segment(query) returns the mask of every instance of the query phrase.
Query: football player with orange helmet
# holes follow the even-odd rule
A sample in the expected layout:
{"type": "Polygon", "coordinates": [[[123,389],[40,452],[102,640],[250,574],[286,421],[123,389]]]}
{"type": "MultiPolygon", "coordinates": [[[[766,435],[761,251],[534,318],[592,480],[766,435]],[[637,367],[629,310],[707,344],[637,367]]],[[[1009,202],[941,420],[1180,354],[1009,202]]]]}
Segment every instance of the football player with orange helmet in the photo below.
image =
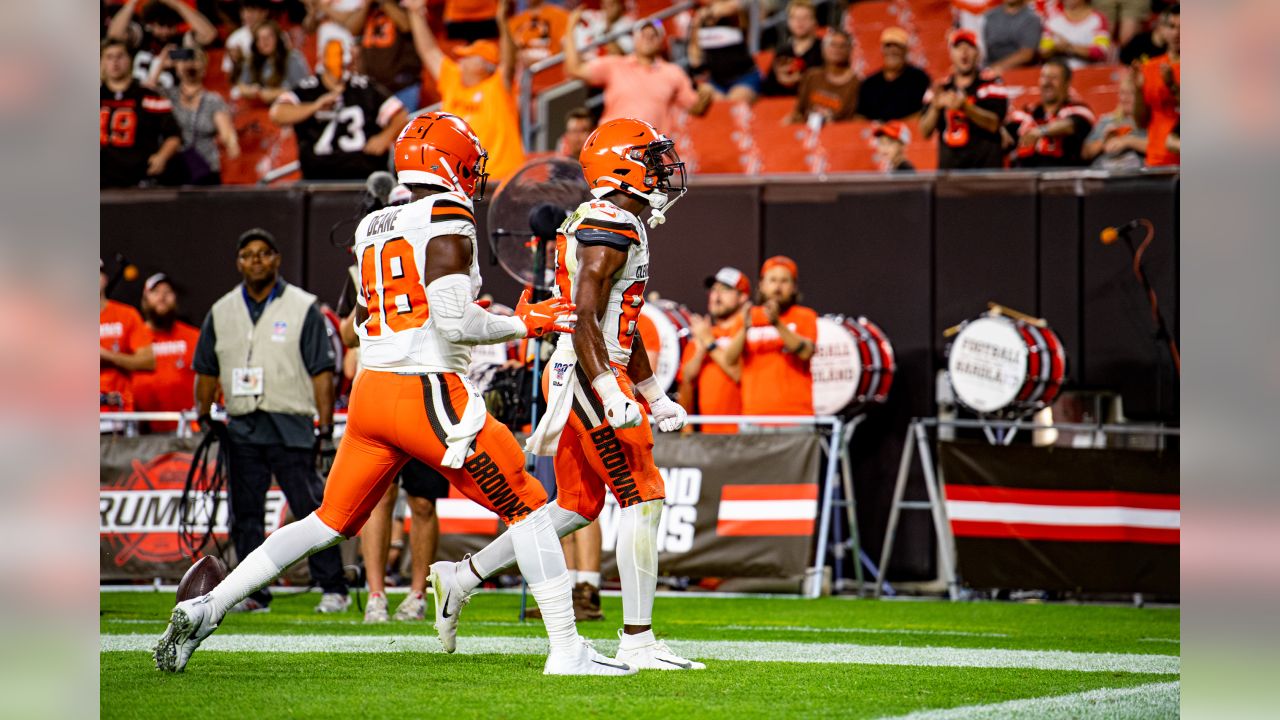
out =
{"type": "MultiPolygon", "coordinates": [[[[649,249],[646,230],[639,217],[648,208],[651,228],[665,220],[663,213],[685,193],[685,171],[671,141],[642,120],[620,119],[603,124],[587,139],[579,158],[594,200],[582,204],[562,223],[556,242],[555,296],[574,301],[579,315],[571,342],[560,341],[543,378],[549,408],[525,447],[537,455],[554,455],[558,497],[538,513],[548,514],[561,537],[575,531],[600,515],[608,488],[621,508],[616,557],[622,584],[624,618],[616,660],[641,669],[704,669],[705,665],[678,656],[652,633],[652,613],[658,569],[657,533],[665,495],[664,483],[653,460],[650,415],[663,432],[679,431],[686,423],[686,411],[667,397],[655,379],[637,327],[649,271],[649,249]]],[[[515,562],[519,550],[505,534],[466,562],[456,564],[449,592],[464,598],[486,577],[515,562]]]]}
{"type": "MultiPolygon", "coordinates": [[[[357,534],[410,456],[436,469],[466,496],[499,515],[508,526],[517,562],[542,610],[551,646],[544,673],[575,675],[627,675],[636,669],[602,656],[577,634],[572,608],[570,580],[554,526],[545,511],[546,492],[524,469],[525,456],[510,430],[487,413],[482,397],[466,378],[473,346],[573,330],[566,324],[574,306],[566,297],[529,304],[526,290],[512,318],[490,313],[475,302],[481,285],[472,202],[484,192],[486,153],[467,123],[456,116],[437,112],[417,117],[404,128],[394,146],[398,179],[413,193],[413,202],[369,213],[356,228],[354,249],[359,271],[356,325],[364,371],[357,377],[351,395],[347,426],[328,478],[322,505],[305,519],[276,531],[210,593],[178,604],[154,653],[158,668],[178,672],[231,606],[272,580],[299,559],[357,534]]],[[[454,622],[465,598],[455,601],[447,594],[453,566],[431,569],[439,622],[454,622]]],[[[444,649],[455,650],[452,634],[444,649]]]]}

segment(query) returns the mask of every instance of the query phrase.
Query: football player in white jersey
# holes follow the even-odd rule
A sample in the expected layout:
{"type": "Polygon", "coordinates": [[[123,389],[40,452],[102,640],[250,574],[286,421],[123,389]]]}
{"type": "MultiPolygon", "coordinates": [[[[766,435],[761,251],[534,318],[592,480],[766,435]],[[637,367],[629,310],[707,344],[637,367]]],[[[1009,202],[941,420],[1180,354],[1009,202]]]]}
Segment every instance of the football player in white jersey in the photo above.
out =
{"type": "MultiPolygon", "coordinates": [[[[624,675],[636,672],[630,665],[600,655],[577,633],[572,610],[570,580],[551,517],[536,511],[547,503],[544,489],[524,469],[525,456],[511,432],[487,413],[482,398],[466,378],[472,346],[539,336],[551,331],[567,332],[573,304],[565,297],[532,304],[523,295],[513,318],[490,314],[475,302],[480,286],[472,197],[484,194],[486,154],[465,120],[443,113],[430,113],[414,119],[401,133],[394,149],[399,180],[413,192],[413,202],[371,213],[358,225],[354,250],[360,270],[357,318],[363,368],[353,387],[346,429],[329,475],[322,506],[306,518],[277,530],[207,595],[179,603],[154,653],[158,669],[181,672],[196,647],[213,632],[229,608],[276,577],[296,561],[356,534],[410,456],[437,469],[467,497],[498,514],[508,525],[518,564],[543,612],[551,649],[543,671],[548,674],[624,675]]],[[[460,607],[462,601],[437,593],[439,605],[460,607]]],[[[452,634],[445,651],[455,650],[452,634]]]]}
{"type": "MultiPolygon", "coordinates": [[[[666,219],[663,214],[685,191],[685,170],[674,151],[673,142],[642,121],[621,118],[602,125],[587,139],[579,158],[593,196],[566,219],[557,238],[556,296],[573,300],[579,313],[572,340],[562,336],[543,379],[549,407],[525,448],[538,455],[554,455],[558,498],[536,514],[548,514],[561,537],[584,526],[601,514],[607,486],[621,506],[616,558],[622,585],[624,615],[617,660],[642,669],[686,670],[706,666],[679,656],[652,634],[652,613],[658,569],[657,533],[665,495],[663,480],[653,460],[650,414],[663,432],[679,431],[686,423],[686,411],[667,397],[655,379],[637,327],[650,265],[647,233],[637,216],[647,208],[653,211],[648,223],[655,227],[666,219]]],[[[469,559],[434,564],[432,571],[457,603],[485,578],[516,562],[518,548],[506,534],[469,559]]],[[[451,617],[436,624],[444,641],[456,630],[457,614],[447,605],[451,617]]]]}

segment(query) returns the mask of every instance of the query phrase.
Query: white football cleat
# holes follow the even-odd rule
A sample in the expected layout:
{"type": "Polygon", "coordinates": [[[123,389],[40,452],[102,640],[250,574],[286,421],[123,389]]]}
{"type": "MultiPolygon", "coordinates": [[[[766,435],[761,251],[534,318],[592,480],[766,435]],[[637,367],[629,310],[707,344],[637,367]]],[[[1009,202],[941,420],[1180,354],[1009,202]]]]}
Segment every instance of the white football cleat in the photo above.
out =
{"type": "Polygon", "coordinates": [[[388,612],[388,601],[384,593],[372,593],[369,596],[365,611],[363,623],[370,624],[385,623],[389,621],[388,612]]]}
{"type": "MultiPolygon", "coordinates": [[[[631,648],[625,648],[620,644],[614,659],[640,669],[675,670],[702,670],[706,668],[706,664],[684,658],[672,652],[664,641],[655,640],[650,643],[631,648]]],[[[620,640],[624,637],[621,628],[618,632],[620,640]]]]}
{"type": "Polygon", "coordinates": [[[470,594],[462,591],[456,581],[457,563],[450,561],[442,561],[431,564],[429,580],[434,599],[435,613],[435,621],[434,626],[444,650],[449,654],[456,650],[456,637],[460,611],[469,602],[470,594]]]}
{"type": "Polygon", "coordinates": [[[335,614],[344,613],[349,609],[351,602],[350,595],[334,593],[323,593],[320,601],[315,608],[315,612],[323,614],[335,614]]]}
{"type": "Polygon", "coordinates": [[[627,663],[612,659],[597,652],[591,642],[586,638],[579,636],[579,642],[573,650],[557,652],[553,649],[544,666],[544,675],[575,675],[620,676],[637,674],[637,668],[627,663]]]}
{"type": "Polygon", "coordinates": [[[181,672],[194,652],[203,641],[217,629],[219,623],[214,618],[214,612],[210,597],[205,595],[179,603],[173,610],[168,627],[153,650],[153,656],[157,669],[170,672],[181,672]]]}
{"type": "Polygon", "coordinates": [[[425,613],[426,601],[424,595],[420,593],[411,592],[399,605],[394,615],[395,621],[420,621],[425,619],[425,613]]]}

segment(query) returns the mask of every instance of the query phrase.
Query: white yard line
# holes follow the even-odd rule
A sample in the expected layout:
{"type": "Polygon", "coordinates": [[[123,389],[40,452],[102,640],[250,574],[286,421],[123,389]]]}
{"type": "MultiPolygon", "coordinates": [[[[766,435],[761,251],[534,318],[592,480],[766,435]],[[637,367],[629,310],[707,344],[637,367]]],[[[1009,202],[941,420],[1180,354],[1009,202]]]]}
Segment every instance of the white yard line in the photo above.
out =
{"type": "Polygon", "coordinates": [[[767,626],[745,625],[722,625],[711,628],[718,629],[744,631],[791,632],[812,633],[825,633],[832,632],[865,634],[924,635],[1001,638],[1008,638],[1009,634],[959,631],[880,628],[825,628],[802,626],[767,626]]]}
{"type": "Polygon", "coordinates": [[[1126,688],[1106,688],[1065,695],[1030,698],[991,704],[915,712],[902,716],[898,716],[899,720],[1087,720],[1094,718],[1110,720],[1146,720],[1150,718],[1177,718],[1180,712],[1180,682],[1165,682],[1126,688]]]}
{"type": "MultiPolygon", "coordinates": [[[[752,661],[916,666],[1008,668],[1164,674],[1180,673],[1179,656],[938,647],[871,646],[823,643],[671,640],[668,644],[680,655],[706,660],[752,661]]],[[[424,634],[401,636],[323,635],[225,635],[214,635],[201,646],[204,651],[294,653],[305,652],[347,653],[389,652],[442,652],[435,636],[424,634]]],[[[546,653],[546,639],[523,637],[463,637],[458,640],[458,652],[465,654],[504,654],[537,655],[546,653]]],[[[156,634],[108,634],[100,637],[101,652],[150,651],[156,640],[156,634]]],[[[613,652],[617,641],[597,641],[601,652],[613,652]]]]}
{"type": "Polygon", "coordinates": [[[1137,641],[1141,642],[1158,643],[1180,644],[1180,639],[1172,638],[1152,638],[1148,637],[1146,638],[1141,638],[1137,641]]]}

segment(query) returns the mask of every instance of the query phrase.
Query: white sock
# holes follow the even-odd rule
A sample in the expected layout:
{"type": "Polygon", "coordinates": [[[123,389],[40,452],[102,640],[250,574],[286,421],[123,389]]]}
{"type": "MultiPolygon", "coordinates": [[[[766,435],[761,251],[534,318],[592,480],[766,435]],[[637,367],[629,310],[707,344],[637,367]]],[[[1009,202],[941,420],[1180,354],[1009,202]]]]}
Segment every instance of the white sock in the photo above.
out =
{"type": "Polygon", "coordinates": [[[616,551],[617,565],[621,582],[623,605],[623,623],[627,625],[651,625],[653,604],[656,591],[658,562],[657,533],[664,501],[660,499],[632,505],[621,510],[616,551]]]}
{"type": "MultiPolygon", "coordinates": [[[[458,583],[463,592],[469,593],[477,587],[483,582],[483,577],[476,574],[472,567],[474,560],[472,556],[468,556],[455,564],[456,575],[455,576],[458,583]]],[[[506,544],[510,545],[510,539],[508,539],[506,544]]],[[[506,533],[499,537],[505,537],[506,533]]]]}
{"type": "Polygon", "coordinates": [[[576,575],[575,584],[582,582],[586,583],[598,589],[600,586],[600,572],[577,571],[576,575]]]}
{"type": "Polygon", "coordinates": [[[530,591],[541,610],[552,651],[572,649],[578,640],[572,605],[572,587],[560,544],[551,520],[547,513],[534,513],[509,528],[520,571],[528,583],[530,591]]]}
{"type": "Polygon", "coordinates": [[[580,581],[580,574],[577,570],[569,569],[568,571],[571,585],[577,585],[580,581]]]}
{"type": "Polygon", "coordinates": [[[651,628],[639,634],[627,634],[624,632],[620,637],[620,649],[629,649],[650,644],[657,641],[656,639],[651,628]]]}
{"type": "Polygon", "coordinates": [[[268,584],[296,562],[333,545],[342,540],[342,536],[322,522],[313,512],[303,519],[280,528],[265,539],[264,543],[244,558],[230,574],[209,593],[218,620],[237,603],[268,584]]]}
{"type": "MultiPolygon", "coordinates": [[[[498,537],[471,557],[471,562],[483,578],[491,577],[501,571],[511,567],[516,563],[516,554],[509,531],[498,537]]],[[[541,514],[549,517],[557,537],[563,537],[589,524],[588,519],[571,511],[560,508],[554,501],[535,511],[530,517],[541,514]]],[[[478,586],[481,580],[476,580],[475,585],[468,587],[462,581],[465,577],[469,583],[474,574],[469,569],[457,575],[465,591],[470,591],[473,587],[478,586]]]]}

